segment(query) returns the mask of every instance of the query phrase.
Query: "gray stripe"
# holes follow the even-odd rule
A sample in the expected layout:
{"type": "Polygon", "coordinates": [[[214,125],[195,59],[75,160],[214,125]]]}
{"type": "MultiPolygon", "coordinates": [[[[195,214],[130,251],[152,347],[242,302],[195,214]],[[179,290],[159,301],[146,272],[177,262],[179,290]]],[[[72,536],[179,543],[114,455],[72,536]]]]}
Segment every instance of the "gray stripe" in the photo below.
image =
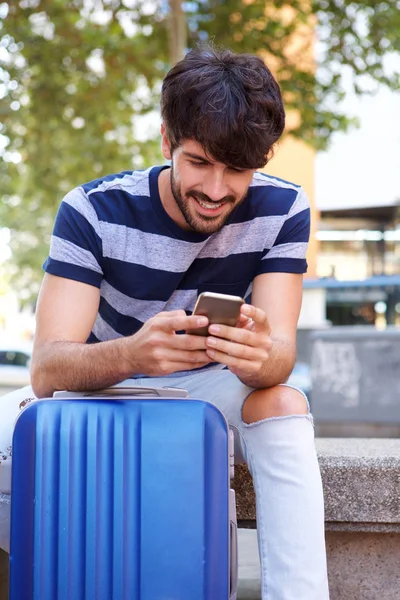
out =
{"type": "Polygon", "coordinates": [[[245,298],[247,298],[248,295],[252,293],[253,283],[254,282],[251,282],[247,289],[245,294],[244,297],[245,298]]]}
{"type": "Polygon", "coordinates": [[[118,333],[107,323],[104,320],[98,312],[95,322],[93,326],[92,331],[96,338],[101,341],[105,341],[125,337],[118,333]]]}
{"type": "Polygon", "coordinates": [[[101,238],[101,234],[98,219],[96,212],[83,189],[84,188],[75,188],[64,197],[63,202],[70,205],[86,219],[91,225],[94,229],[97,235],[101,238]]]}
{"type": "Polygon", "coordinates": [[[193,311],[197,299],[198,293],[197,288],[192,290],[175,290],[166,304],[164,309],[169,311],[183,308],[184,310],[193,311]]]}
{"type": "Polygon", "coordinates": [[[222,230],[210,238],[208,242],[199,253],[199,258],[222,258],[234,254],[239,254],[249,252],[260,252],[267,248],[272,247],[281,228],[285,219],[285,215],[281,216],[275,216],[259,217],[247,222],[233,224],[225,226],[222,230]]]}
{"type": "Polygon", "coordinates": [[[294,190],[295,192],[299,190],[300,186],[293,183],[278,179],[271,176],[267,174],[263,174],[259,172],[255,172],[250,187],[262,187],[269,186],[281,188],[294,190]]]}
{"type": "Polygon", "coordinates": [[[126,316],[138,319],[144,323],[147,320],[160,312],[180,309],[193,310],[197,295],[197,290],[176,290],[167,302],[161,301],[154,301],[132,298],[120,292],[110,285],[107,281],[103,280],[101,287],[101,296],[119,313],[126,316]]]}
{"type": "Polygon", "coordinates": [[[289,218],[290,218],[303,211],[309,208],[310,206],[309,200],[306,194],[303,189],[301,189],[298,194],[298,195],[289,212],[288,217],[289,218]]]}
{"type": "Polygon", "coordinates": [[[307,243],[287,243],[285,244],[281,244],[273,247],[263,259],[264,260],[279,258],[290,258],[301,259],[305,258],[308,245],[307,243]]]}
{"type": "Polygon", "coordinates": [[[180,240],[157,234],[144,232],[116,224],[101,222],[103,245],[103,253],[105,257],[141,265],[150,268],[172,272],[185,272],[196,258],[222,258],[234,254],[261,251],[265,248],[272,247],[283,224],[285,216],[269,216],[257,218],[251,221],[225,226],[221,231],[211,236],[203,242],[195,243],[180,240]]]}
{"type": "Polygon", "coordinates": [[[97,187],[92,189],[88,192],[88,196],[97,192],[104,192],[111,189],[116,189],[126,191],[131,195],[150,196],[149,179],[149,174],[151,167],[145,171],[136,171],[132,173],[126,174],[122,177],[117,177],[113,180],[109,181],[104,181],[97,187]]]}
{"type": "Polygon", "coordinates": [[[103,275],[103,272],[99,264],[94,256],[90,251],[83,249],[69,241],[53,235],[51,238],[50,249],[50,257],[55,260],[92,270],[103,275]]]}
{"type": "Polygon", "coordinates": [[[180,240],[173,239],[159,234],[147,233],[120,225],[105,222],[101,222],[103,245],[103,256],[144,266],[150,268],[172,272],[185,272],[196,257],[200,249],[206,242],[196,244],[180,240]]]}

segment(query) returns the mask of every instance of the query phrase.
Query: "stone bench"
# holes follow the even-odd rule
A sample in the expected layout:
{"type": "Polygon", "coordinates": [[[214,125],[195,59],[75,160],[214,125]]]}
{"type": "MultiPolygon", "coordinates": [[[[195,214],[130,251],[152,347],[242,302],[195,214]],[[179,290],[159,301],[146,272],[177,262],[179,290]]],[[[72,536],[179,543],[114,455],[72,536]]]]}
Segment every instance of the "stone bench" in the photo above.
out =
{"type": "Polygon", "coordinates": [[[8,600],[8,555],[4,551],[0,549],[0,600],[8,600]]]}
{"type": "MultiPolygon", "coordinates": [[[[331,600],[396,600],[400,598],[400,570],[398,565],[400,558],[400,439],[321,438],[316,440],[324,488],[327,551],[331,596],[331,600]]],[[[239,527],[255,528],[255,500],[251,478],[245,465],[238,465],[235,469],[234,486],[236,490],[239,527]]],[[[7,600],[7,555],[0,551],[0,600],[7,600]]],[[[254,580],[251,586],[241,585],[240,599],[259,599],[259,582],[254,580]]]]}
{"type": "MultiPolygon", "coordinates": [[[[400,598],[400,439],[321,438],[316,440],[325,496],[325,525],[331,600],[395,600],[400,598]]],[[[237,465],[234,483],[237,495],[238,524],[242,527],[255,527],[255,499],[251,478],[245,465],[237,465]]],[[[259,595],[246,595],[243,589],[243,598],[259,598],[259,595]]]]}

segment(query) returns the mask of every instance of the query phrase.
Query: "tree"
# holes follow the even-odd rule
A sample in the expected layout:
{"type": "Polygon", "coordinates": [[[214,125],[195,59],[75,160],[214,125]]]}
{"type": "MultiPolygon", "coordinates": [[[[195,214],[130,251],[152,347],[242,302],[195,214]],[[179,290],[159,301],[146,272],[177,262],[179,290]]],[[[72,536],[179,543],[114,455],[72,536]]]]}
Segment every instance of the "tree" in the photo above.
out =
{"type": "Polygon", "coordinates": [[[5,93],[0,105],[2,120],[1,132],[8,142],[0,167],[3,182],[0,223],[13,229],[12,246],[18,282],[26,291],[28,283],[34,296],[42,276],[41,265],[48,251],[49,238],[56,210],[63,195],[77,184],[102,174],[161,160],[155,130],[149,142],[139,141],[134,136],[133,116],[150,112],[156,104],[159,81],[166,68],[159,56],[158,42],[148,39],[147,17],[123,12],[121,3],[118,10],[103,11],[83,8],[83,2],[71,3],[67,11],[63,0],[24,2],[12,5],[3,23],[2,54],[0,73],[5,93]],[[135,36],[128,36],[129,27],[136,27],[135,36]]]}
{"type": "Polygon", "coordinates": [[[274,70],[280,83],[288,112],[302,116],[293,124],[291,133],[320,149],[326,148],[332,132],[347,129],[354,120],[341,111],[343,67],[352,74],[355,91],[366,94],[366,85],[382,83],[394,89],[400,88],[399,74],[384,70],[387,58],[400,52],[400,11],[393,0],[283,0],[199,0],[185,3],[185,16],[180,0],[170,0],[170,8],[160,0],[21,0],[0,5],[0,133],[6,147],[0,160],[2,199],[0,206],[0,225],[11,227],[14,262],[18,267],[16,280],[35,295],[41,275],[40,265],[46,255],[51,227],[60,198],[76,184],[104,173],[149,164],[160,159],[156,129],[148,125],[148,140],[137,137],[137,117],[152,113],[158,104],[160,82],[170,65],[182,52],[186,35],[189,46],[207,39],[236,51],[261,53],[274,70]],[[313,38],[309,29],[315,24],[319,42],[319,69],[312,55],[313,38]]]}
{"type": "Polygon", "coordinates": [[[187,44],[187,32],[186,19],[181,0],[169,0],[169,25],[168,29],[169,47],[169,63],[174,64],[183,58],[187,44]]]}

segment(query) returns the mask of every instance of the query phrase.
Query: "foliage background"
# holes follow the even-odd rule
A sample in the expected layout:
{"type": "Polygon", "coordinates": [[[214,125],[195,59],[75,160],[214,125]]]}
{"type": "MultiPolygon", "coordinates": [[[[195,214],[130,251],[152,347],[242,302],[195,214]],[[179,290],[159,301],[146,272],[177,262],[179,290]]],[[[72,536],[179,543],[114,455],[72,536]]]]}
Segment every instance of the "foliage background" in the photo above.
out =
{"type": "Polygon", "coordinates": [[[274,0],[200,0],[187,2],[156,0],[22,0],[0,4],[0,131],[3,150],[0,159],[1,200],[0,207],[0,225],[12,230],[13,283],[26,299],[35,297],[42,276],[41,265],[47,254],[52,223],[61,198],[70,189],[99,175],[161,162],[157,129],[160,83],[171,64],[172,41],[183,49],[208,39],[239,52],[261,53],[274,70],[281,86],[288,111],[300,115],[290,133],[319,149],[325,149],[333,132],[347,129],[357,121],[340,110],[340,101],[343,97],[343,75],[351,73],[355,91],[360,94],[371,93],[381,83],[393,89],[400,89],[400,76],[387,68],[388,58],[400,52],[400,1],[370,0],[274,0]],[[317,39],[318,59],[313,59],[313,47],[317,39]]]}

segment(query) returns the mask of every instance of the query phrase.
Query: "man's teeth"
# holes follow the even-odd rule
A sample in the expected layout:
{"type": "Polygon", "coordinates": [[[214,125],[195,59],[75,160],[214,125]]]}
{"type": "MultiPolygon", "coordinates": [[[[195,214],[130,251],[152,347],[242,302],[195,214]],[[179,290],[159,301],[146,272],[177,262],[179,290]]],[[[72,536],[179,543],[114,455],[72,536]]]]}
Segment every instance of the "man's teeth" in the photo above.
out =
{"type": "Polygon", "coordinates": [[[214,203],[209,203],[202,201],[198,199],[198,203],[203,207],[207,209],[215,209],[219,208],[223,204],[222,202],[218,203],[212,202],[214,203]]]}

